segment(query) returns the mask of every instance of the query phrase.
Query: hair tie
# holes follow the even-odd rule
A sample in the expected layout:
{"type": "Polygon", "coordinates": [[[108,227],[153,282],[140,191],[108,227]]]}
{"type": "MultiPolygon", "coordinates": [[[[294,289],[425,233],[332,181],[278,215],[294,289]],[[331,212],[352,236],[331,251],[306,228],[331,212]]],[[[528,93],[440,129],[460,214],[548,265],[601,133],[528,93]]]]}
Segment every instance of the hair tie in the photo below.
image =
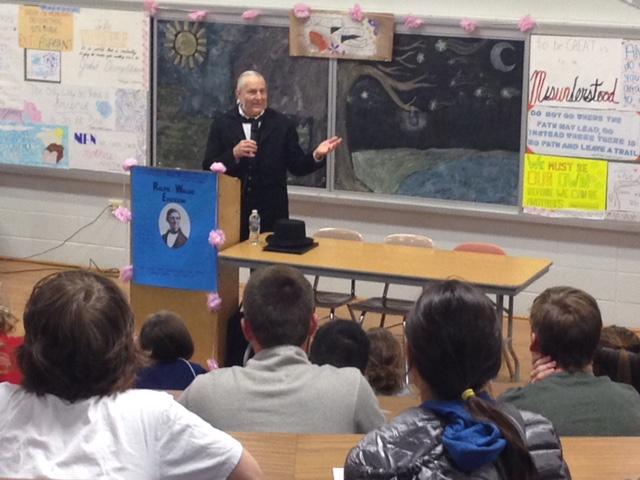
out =
{"type": "Polygon", "coordinates": [[[473,389],[472,388],[468,388],[462,392],[461,397],[463,401],[466,401],[471,397],[475,396],[475,393],[473,389]]]}

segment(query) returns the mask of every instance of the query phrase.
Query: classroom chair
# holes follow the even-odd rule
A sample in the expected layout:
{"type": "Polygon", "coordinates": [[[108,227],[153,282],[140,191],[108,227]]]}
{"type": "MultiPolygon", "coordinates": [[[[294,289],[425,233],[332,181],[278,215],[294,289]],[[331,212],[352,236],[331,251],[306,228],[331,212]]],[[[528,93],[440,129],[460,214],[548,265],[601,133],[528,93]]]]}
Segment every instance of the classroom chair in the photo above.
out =
{"type": "MultiPolygon", "coordinates": [[[[355,293],[356,283],[355,279],[350,279],[350,291],[347,293],[343,292],[323,291],[318,289],[321,276],[315,275],[313,286],[316,307],[326,308],[330,309],[329,320],[335,320],[335,310],[340,307],[347,304],[355,299],[355,293]]],[[[363,236],[357,231],[344,228],[322,228],[315,232],[314,238],[328,238],[363,242],[363,236]]]]}
{"type": "MultiPolygon", "coordinates": [[[[507,332],[507,336],[503,343],[503,356],[512,381],[519,381],[519,373],[520,369],[519,360],[513,348],[513,297],[508,296],[508,305],[504,310],[507,314],[508,321],[507,332]],[[513,359],[513,366],[510,359],[513,359]]],[[[465,242],[454,247],[454,251],[500,255],[506,255],[505,250],[498,245],[492,243],[474,242],[465,242]]],[[[499,319],[501,329],[502,327],[502,319],[499,319]]]]}
{"type": "MultiPolygon", "coordinates": [[[[405,318],[413,306],[414,301],[389,298],[388,294],[391,283],[385,282],[383,289],[382,296],[369,298],[362,301],[350,303],[348,306],[352,319],[356,321],[355,311],[361,312],[358,320],[361,325],[364,321],[365,315],[369,312],[377,313],[381,314],[380,327],[385,327],[385,320],[387,315],[396,315],[402,317],[402,324],[404,324],[405,318]]],[[[426,236],[414,234],[391,234],[384,238],[384,243],[388,244],[410,246],[410,247],[433,248],[433,243],[432,239],[426,236]]]]}
{"type": "MultiPolygon", "coordinates": [[[[381,315],[380,322],[380,327],[385,327],[385,320],[387,315],[394,315],[402,317],[401,323],[386,328],[392,328],[398,325],[402,325],[403,335],[407,316],[413,307],[415,301],[390,298],[388,295],[391,283],[385,282],[381,297],[372,297],[358,302],[354,302],[347,305],[352,319],[356,321],[355,311],[361,311],[358,321],[362,326],[367,312],[379,313],[381,315]]],[[[384,238],[384,243],[392,245],[398,245],[422,248],[433,248],[433,243],[432,239],[424,235],[410,234],[391,234],[384,238]]],[[[405,359],[405,384],[409,385],[409,368],[405,359]]]]}

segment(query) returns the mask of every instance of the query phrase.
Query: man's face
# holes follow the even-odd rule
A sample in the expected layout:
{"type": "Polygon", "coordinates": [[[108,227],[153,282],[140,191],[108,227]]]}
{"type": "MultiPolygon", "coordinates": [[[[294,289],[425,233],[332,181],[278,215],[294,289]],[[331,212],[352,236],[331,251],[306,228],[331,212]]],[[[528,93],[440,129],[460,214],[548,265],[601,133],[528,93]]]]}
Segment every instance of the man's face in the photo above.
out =
{"type": "Polygon", "coordinates": [[[181,217],[179,213],[177,212],[172,212],[168,215],[167,219],[170,229],[170,231],[175,233],[179,230],[181,217]]]}
{"type": "Polygon", "coordinates": [[[262,113],[267,107],[267,88],[263,78],[256,76],[250,76],[245,78],[242,87],[235,92],[239,103],[244,113],[249,117],[256,117],[262,113]]]}

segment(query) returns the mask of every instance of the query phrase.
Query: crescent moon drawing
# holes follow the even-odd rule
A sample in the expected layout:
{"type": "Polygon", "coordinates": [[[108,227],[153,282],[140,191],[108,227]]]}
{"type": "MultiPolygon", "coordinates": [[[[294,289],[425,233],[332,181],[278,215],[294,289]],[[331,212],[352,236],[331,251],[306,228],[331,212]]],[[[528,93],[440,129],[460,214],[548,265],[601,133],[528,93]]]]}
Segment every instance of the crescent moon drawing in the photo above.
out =
{"type": "Polygon", "coordinates": [[[509,72],[515,68],[515,63],[508,65],[505,64],[502,58],[502,54],[505,49],[516,50],[510,43],[506,42],[499,42],[492,47],[490,54],[490,61],[493,67],[497,70],[503,72],[509,72]]]}

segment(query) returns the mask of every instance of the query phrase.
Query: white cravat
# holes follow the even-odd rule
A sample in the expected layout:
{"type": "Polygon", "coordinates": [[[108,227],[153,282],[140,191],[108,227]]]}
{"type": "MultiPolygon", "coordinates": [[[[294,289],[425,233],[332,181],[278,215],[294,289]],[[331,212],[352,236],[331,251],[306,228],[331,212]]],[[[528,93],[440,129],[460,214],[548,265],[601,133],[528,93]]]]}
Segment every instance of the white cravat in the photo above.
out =
{"type": "Polygon", "coordinates": [[[169,230],[166,241],[167,246],[172,247],[175,243],[179,232],[173,233],[170,231],[169,230]]]}

